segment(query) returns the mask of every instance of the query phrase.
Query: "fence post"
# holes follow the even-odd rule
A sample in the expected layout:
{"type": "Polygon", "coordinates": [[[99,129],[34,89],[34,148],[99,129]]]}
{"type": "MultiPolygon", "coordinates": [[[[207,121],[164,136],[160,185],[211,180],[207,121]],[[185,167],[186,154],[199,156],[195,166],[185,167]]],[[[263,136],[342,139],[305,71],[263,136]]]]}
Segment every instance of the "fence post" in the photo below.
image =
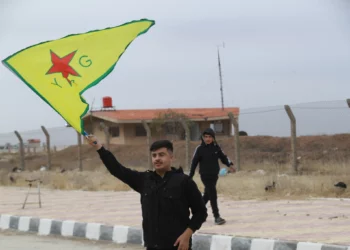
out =
{"type": "Polygon", "coordinates": [[[234,116],[232,112],[229,112],[228,115],[232,124],[233,124],[234,128],[234,134],[235,152],[235,165],[236,171],[240,171],[240,144],[239,129],[239,125],[237,117],[234,116]]]}
{"type": "Polygon", "coordinates": [[[101,121],[100,126],[103,128],[105,136],[105,147],[108,151],[110,147],[110,140],[109,127],[104,124],[106,123],[102,122],[101,121]]]}
{"type": "Polygon", "coordinates": [[[77,133],[78,147],[78,162],[79,170],[82,171],[83,171],[82,160],[82,154],[81,156],[82,148],[82,142],[81,135],[78,131],[77,133]]]}
{"type": "Polygon", "coordinates": [[[285,105],[284,107],[289,117],[291,124],[291,141],[292,159],[292,167],[295,172],[297,172],[298,171],[297,158],[296,139],[297,141],[296,134],[296,119],[289,105],[285,105]]]}
{"type": "Polygon", "coordinates": [[[20,163],[22,171],[26,170],[25,169],[25,158],[24,145],[23,140],[21,136],[18,131],[14,131],[14,132],[16,135],[19,141],[20,145],[19,151],[20,157],[20,163]]]}
{"type": "Polygon", "coordinates": [[[185,142],[186,140],[185,147],[185,166],[187,171],[190,171],[190,164],[191,166],[190,159],[190,130],[188,125],[185,120],[181,119],[180,121],[185,131],[185,142]]]}
{"type": "Polygon", "coordinates": [[[47,152],[47,167],[49,171],[51,168],[51,151],[50,136],[47,130],[44,126],[41,126],[41,128],[44,133],[46,137],[46,144],[45,148],[47,152]]]}
{"type": "Polygon", "coordinates": [[[347,104],[350,109],[350,99],[346,99],[347,104]]]}
{"type": "Polygon", "coordinates": [[[146,131],[147,137],[147,147],[148,163],[148,167],[151,171],[153,167],[152,168],[151,154],[149,150],[149,149],[151,145],[151,130],[149,126],[146,121],[143,120],[142,122],[144,127],[146,131]]]}

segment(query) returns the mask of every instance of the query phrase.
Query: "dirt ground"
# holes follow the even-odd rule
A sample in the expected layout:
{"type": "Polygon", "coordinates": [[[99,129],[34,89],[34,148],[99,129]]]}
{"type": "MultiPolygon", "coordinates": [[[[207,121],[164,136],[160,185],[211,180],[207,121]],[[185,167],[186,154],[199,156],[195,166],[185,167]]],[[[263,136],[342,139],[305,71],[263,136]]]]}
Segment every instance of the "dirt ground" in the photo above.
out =
{"type": "MultiPolygon", "coordinates": [[[[306,136],[298,137],[297,143],[298,153],[302,162],[315,162],[323,164],[329,162],[348,162],[350,157],[350,134],[339,134],[330,136],[306,136]]],[[[266,163],[274,165],[286,164],[290,162],[290,138],[265,136],[240,136],[241,152],[241,161],[242,169],[244,165],[255,164],[262,164],[266,163]]],[[[147,164],[147,157],[148,153],[146,144],[140,145],[112,145],[110,150],[118,156],[118,158],[124,165],[132,167],[145,167],[147,164]]],[[[67,170],[77,169],[78,163],[78,146],[72,146],[53,154],[52,159],[53,170],[63,168],[67,170]]],[[[88,145],[83,145],[82,149],[83,165],[85,170],[95,170],[101,166],[101,162],[98,155],[92,147],[88,145]]],[[[26,170],[37,170],[46,165],[47,161],[46,155],[42,154],[35,155],[26,155],[26,170]]],[[[176,167],[185,165],[185,141],[174,141],[175,156],[174,165],[176,167]]],[[[19,165],[18,154],[12,155],[0,155],[3,160],[0,159],[0,168],[11,168],[19,165]],[[4,159],[10,160],[6,163],[4,159]]],[[[225,153],[234,161],[234,140],[232,136],[218,141],[225,153]]],[[[200,141],[191,142],[191,156],[200,141]]]]}

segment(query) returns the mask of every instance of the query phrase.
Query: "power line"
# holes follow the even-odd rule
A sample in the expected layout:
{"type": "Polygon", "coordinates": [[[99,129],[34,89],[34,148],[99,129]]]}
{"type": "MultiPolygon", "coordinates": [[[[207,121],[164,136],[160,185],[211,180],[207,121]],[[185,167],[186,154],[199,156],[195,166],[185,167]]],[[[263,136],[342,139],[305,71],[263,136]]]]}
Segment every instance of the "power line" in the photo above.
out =
{"type": "MultiPolygon", "coordinates": [[[[341,110],[350,109],[346,107],[292,107],[292,109],[296,109],[313,110],[334,110],[339,109],[337,110],[343,109],[341,110]]],[[[244,112],[244,111],[239,113],[239,115],[252,114],[266,113],[278,111],[284,110],[284,108],[275,108],[277,109],[262,110],[258,111],[244,112]]]]}
{"type": "Polygon", "coordinates": [[[290,107],[293,109],[302,109],[317,110],[323,110],[330,109],[328,110],[335,109],[350,109],[347,107],[290,107]]]}
{"type": "Polygon", "coordinates": [[[292,104],[289,106],[302,105],[309,104],[324,103],[339,102],[345,102],[343,101],[347,102],[344,100],[326,100],[322,101],[314,101],[308,102],[298,103],[292,104]]]}
{"type": "Polygon", "coordinates": [[[277,108],[279,109],[274,109],[262,111],[258,111],[246,112],[240,112],[239,115],[250,114],[264,113],[273,112],[277,111],[284,110],[284,108],[277,108]]]}

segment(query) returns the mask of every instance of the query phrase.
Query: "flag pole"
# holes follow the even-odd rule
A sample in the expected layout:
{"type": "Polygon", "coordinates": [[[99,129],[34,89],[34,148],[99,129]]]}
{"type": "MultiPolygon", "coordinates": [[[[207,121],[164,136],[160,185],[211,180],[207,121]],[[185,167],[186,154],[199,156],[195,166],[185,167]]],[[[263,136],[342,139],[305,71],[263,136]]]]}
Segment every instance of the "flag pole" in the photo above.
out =
{"type": "MultiPolygon", "coordinates": [[[[88,139],[88,135],[89,136],[87,132],[85,131],[83,131],[82,134],[86,139],[88,139]]],[[[68,123],[66,123],[65,127],[73,127],[68,123]]],[[[97,142],[93,142],[93,144],[97,144],[97,142]]]]}
{"type": "MultiPolygon", "coordinates": [[[[86,137],[85,138],[89,139],[88,138],[88,133],[85,131],[83,131],[82,135],[86,137]]],[[[92,143],[96,145],[98,143],[96,141],[92,143]]]]}

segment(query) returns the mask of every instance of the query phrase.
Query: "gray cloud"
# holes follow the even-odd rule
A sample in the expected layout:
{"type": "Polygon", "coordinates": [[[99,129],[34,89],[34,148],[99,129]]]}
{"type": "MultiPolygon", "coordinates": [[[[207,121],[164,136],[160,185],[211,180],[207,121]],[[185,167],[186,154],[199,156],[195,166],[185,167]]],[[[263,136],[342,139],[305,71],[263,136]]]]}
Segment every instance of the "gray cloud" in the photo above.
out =
{"type": "MultiPolygon", "coordinates": [[[[71,1],[65,0],[57,2],[47,1],[12,1],[0,0],[0,60],[23,48],[39,42],[60,38],[68,34],[85,32],[90,30],[118,25],[134,19],[147,18],[156,20],[156,25],[146,34],[136,39],[123,56],[114,71],[100,84],[83,94],[90,104],[95,97],[95,105],[101,106],[101,98],[106,95],[111,95],[117,108],[219,107],[220,97],[218,76],[216,46],[224,41],[227,46],[221,52],[224,79],[225,105],[246,108],[324,100],[342,100],[348,97],[350,73],[350,32],[348,28],[350,9],[348,1],[315,0],[261,1],[257,0],[237,1],[152,1],[152,4],[139,1],[71,1]]],[[[42,123],[48,127],[64,125],[64,121],[55,112],[9,71],[1,65],[0,70],[0,103],[6,121],[1,123],[0,132],[38,128],[42,123]]]]}

